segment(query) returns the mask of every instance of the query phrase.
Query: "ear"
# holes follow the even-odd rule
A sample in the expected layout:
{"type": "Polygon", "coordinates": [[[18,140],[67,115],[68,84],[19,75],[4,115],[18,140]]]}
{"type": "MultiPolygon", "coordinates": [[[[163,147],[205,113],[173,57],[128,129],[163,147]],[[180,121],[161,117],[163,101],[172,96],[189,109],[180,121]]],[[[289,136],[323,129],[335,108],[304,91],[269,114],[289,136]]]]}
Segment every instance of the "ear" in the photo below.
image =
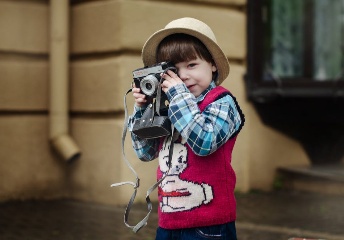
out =
{"type": "Polygon", "coordinates": [[[214,64],[212,64],[212,72],[216,72],[217,70],[216,65],[214,64]]]}

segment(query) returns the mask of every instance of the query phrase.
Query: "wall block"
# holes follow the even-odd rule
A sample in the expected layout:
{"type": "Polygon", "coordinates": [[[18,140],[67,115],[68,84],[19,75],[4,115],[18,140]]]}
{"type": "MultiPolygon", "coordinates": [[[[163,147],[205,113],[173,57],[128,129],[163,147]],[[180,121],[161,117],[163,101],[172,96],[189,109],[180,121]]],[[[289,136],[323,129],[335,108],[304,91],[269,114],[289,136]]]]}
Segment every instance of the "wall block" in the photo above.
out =
{"type": "Polygon", "coordinates": [[[14,1],[0,1],[0,51],[40,54],[46,54],[48,51],[48,21],[49,23],[48,14],[48,4],[30,2],[14,1]]]}
{"type": "Polygon", "coordinates": [[[245,57],[245,34],[246,18],[245,14],[228,8],[198,5],[194,5],[174,4],[173,2],[139,1],[100,1],[74,6],[72,13],[72,32],[73,36],[71,44],[71,49],[73,54],[120,51],[131,50],[140,51],[144,43],[149,36],[157,30],[162,28],[171,20],[182,17],[194,17],[204,21],[212,28],[216,35],[218,42],[223,48],[228,57],[241,59],[245,57]]]}
{"type": "Polygon", "coordinates": [[[23,110],[28,111],[40,111],[47,110],[48,104],[48,61],[42,60],[24,59],[26,60],[4,60],[0,61],[0,110],[4,110],[19,111],[23,110]]]}
{"type": "MultiPolygon", "coordinates": [[[[97,59],[76,61],[71,64],[71,110],[79,112],[105,112],[124,111],[124,96],[127,90],[131,88],[131,84],[133,80],[132,71],[143,66],[139,56],[132,56],[125,55],[103,59],[97,59]]],[[[131,93],[128,97],[128,106],[132,106],[133,104],[131,93]]]]}

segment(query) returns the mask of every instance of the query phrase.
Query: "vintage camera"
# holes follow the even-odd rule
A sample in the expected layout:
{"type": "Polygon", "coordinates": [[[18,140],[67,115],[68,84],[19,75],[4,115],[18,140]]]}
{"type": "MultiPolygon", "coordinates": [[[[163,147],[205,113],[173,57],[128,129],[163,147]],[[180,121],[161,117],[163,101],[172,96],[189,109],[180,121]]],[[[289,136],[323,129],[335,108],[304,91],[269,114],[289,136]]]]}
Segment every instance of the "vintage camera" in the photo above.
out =
{"type": "Polygon", "coordinates": [[[171,70],[177,73],[177,69],[169,62],[162,62],[155,65],[137,69],[133,71],[133,77],[136,88],[140,88],[142,93],[145,94],[147,99],[150,104],[148,105],[141,118],[134,121],[132,132],[141,138],[145,139],[156,138],[164,136],[167,136],[171,134],[171,123],[168,117],[168,100],[166,94],[162,90],[160,85],[163,80],[160,73],[165,73],[166,71],[171,70]],[[161,90],[160,99],[158,99],[158,90],[161,90]],[[159,108],[157,107],[159,102],[159,108]]]}
{"type": "MultiPolygon", "coordinates": [[[[160,86],[161,81],[161,77],[160,74],[166,72],[167,70],[171,70],[177,73],[177,70],[172,63],[168,62],[162,62],[155,65],[137,69],[133,71],[133,79],[136,87],[141,89],[141,92],[146,95],[147,99],[150,100],[156,98],[158,89],[160,86]]],[[[167,98],[166,94],[162,91],[161,92],[161,100],[160,98],[161,105],[160,103],[161,108],[166,108],[167,106],[166,102],[167,98]]]]}

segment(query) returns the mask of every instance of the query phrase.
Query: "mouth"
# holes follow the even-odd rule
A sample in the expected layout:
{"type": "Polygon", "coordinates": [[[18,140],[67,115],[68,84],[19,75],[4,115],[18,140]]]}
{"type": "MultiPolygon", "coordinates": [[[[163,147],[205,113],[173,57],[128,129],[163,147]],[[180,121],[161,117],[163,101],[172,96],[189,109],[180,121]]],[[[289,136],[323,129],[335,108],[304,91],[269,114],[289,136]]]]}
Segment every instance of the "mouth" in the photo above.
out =
{"type": "Polygon", "coordinates": [[[190,89],[196,85],[188,85],[187,88],[190,89]]]}

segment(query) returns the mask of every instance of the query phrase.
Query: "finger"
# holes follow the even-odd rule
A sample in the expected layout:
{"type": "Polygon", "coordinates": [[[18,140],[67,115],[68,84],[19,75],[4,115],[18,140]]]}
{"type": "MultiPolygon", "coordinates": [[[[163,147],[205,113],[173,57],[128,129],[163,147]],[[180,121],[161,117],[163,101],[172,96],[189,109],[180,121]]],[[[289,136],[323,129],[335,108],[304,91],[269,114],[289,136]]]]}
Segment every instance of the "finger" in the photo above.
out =
{"type": "Polygon", "coordinates": [[[136,102],[141,103],[146,103],[147,101],[147,100],[143,98],[140,98],[136,99],[136,102]]]}
{"type": "Polygon", "coordinates": [[[162,82],[161,86],[164,88],[167,88],[170,84],[170,82],[166,79],[162,82]]]}
{"type": "Polygon", "coordinates": [[[136,99],[141,98],[143,98],[143,100],[146,96],[144,94],[138,93],[133,93],[133,95],[136,99]]]}
{"type": "Polygon", "coordinates": [[[163,93],[164,91],[166,93],[168,89],[168,87],[164,86],[162,86],[163,93]]]}
{"type": "Polygon", "coordinates": [[[133,89],[132,87],[132,92],[135,93],[140,93],[141,92],[140,88],[138,88],[134,87],[133,89]]]}
{"type": "Polygon", "coordinates": [[[174,84],[177,83],[183,82],[182,81],[176,73],[170,70],[168,70],[169,77],[170,77],[169,81],[174,84]]]}
{"type": "Polygon", "coordinates": [[[135,97],[135,101],[142,102],[146,102],[147,100],[145,95],[140,94],[135,97]]]}
{"type": "Polygon", "coordinates": [[[170,76],[172,77],[176,77],[177,75],[174,71],[170,70],[167,71],[170,76]]]}
{"type": "Polygon", "coordinates": [[[163,73],[161,76],[162,78],[166,80],[167,76],[168,77],[170,76],[166,73],[163,73]]]}
{"type": "Polygon", "coordinates": [[[163,78],[173,78],[174,75],[172,75],[174,72],[170,70],[168,70],[168,71],[164,73],[163,78]]]}

